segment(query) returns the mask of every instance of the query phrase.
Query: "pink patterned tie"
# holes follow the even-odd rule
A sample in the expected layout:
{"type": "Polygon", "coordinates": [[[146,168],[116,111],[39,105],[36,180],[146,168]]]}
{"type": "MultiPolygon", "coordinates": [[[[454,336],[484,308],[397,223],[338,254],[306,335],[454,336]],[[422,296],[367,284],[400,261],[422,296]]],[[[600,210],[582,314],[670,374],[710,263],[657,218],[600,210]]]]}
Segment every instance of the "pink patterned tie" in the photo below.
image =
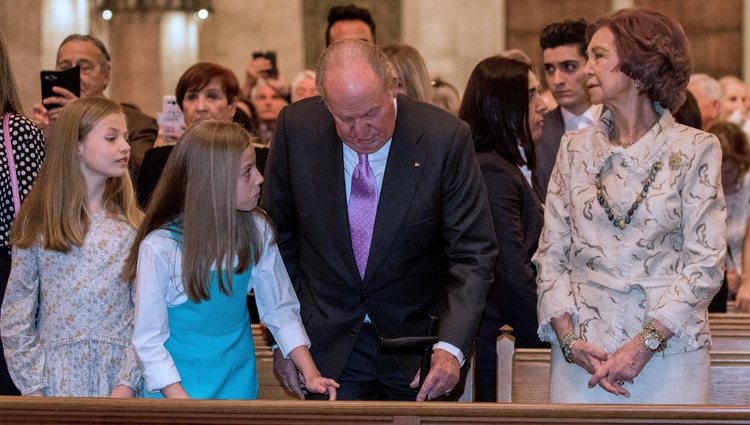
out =
{"type": "Polygon", "coordinates": [[[350,198],[348,206],[349,224],[353,250],[360,277],[364,279],[372,237],[377,205],[376,180],[373,172],[369,165],[367,154],[358,154],[359,162],[352,175],[350,198]]]}

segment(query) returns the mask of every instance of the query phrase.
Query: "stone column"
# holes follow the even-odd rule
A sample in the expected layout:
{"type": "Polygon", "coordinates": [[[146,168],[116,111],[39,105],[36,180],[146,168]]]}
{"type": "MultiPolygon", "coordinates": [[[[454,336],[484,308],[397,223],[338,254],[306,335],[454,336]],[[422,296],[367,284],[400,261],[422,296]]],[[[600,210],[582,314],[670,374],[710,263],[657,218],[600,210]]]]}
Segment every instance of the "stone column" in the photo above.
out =
{"type": "Polygon", "coordinates": [[[277,52],[277,66],[289,84],[295,74],[304,68],[304,47],[302,31],[302,9],[301,0],[275,0],[271,2],[264,0],[222,0],[213,2],[214,12],[208,19],[199,25],[199,60],[204,61],[215,62],[227,67],[234,71],[240,83],[244,81],[244,71],[253,51],[265,51],[272,50],[277,52]]]}
{"type": "Polygon", "coordinates": [[[114,101],[133,103],[146,113],[153,116],[161,109],[162,89],[160,64],[160,13],[154,12],[130,12],[126,13],[116,13],[107,24],[109,35],[108,46],[112,59],[112,73],[110,81],[110,96],[114,101]]]}
{"type": "Polygon", "coordinates": [[[475,0],[469,1],[439,0],[402,0],[402,38],[404,43],[412,45],[421,52],[431,75],[439,75],[446,81],[452,84],[462,92],[475,65],[481,60],[488,56],[499,53],[505,48],[505,0],[475,0]]]}

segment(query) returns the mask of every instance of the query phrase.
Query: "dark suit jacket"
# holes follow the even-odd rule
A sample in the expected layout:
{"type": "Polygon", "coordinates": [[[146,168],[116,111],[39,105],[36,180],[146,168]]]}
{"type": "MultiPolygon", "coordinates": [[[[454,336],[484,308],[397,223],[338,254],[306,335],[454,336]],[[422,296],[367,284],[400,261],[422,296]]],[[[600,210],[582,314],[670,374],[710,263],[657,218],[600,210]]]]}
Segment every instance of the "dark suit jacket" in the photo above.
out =
{"type": "Polygon", "coordinates": [[[145,155],[148,150],[152,148],[158,134],[158,126],[155,119],[128,105],[122,105],[126,117],[128,129],[128,142],[131,148],[131,159],[129,167],[134,179],[136,179],[145,155]]]}
{"type": "Polygon", "coordinates": [[[548,184],[554,167],[562,136],[565,132],[565,126],[560,107],[558,107],[546,114],[543,125],[542,136],[535,146],[536,160],[536,168],[534,169],[533,176],[534,187],[538,189],[539,193],[546,197],[548,184]]]}
{"type": "Polygon", "coordinates": [[[500,156],[496,151],[478,153],[478,160],[487,186],[489,202],[500,252],[495,267],[494,280],[484,315],[485,319],[490,320],[495,332],[502,324],[509,324],[513,327],[517,347],[533,347],[541,344],[537,336],[537,313],[536,272],[531,260],[537,248],[544,221],[544,216],[542,202],[537,192],[533,190],[519,168],[500,156]]]}
{"type": "Polygon", "coordinates": [[[507,324],[513,327],[517,347],[532,348],[544,346],[537,336],[538,321],[536,311],[537,298],[536,287],[536,272],[531,259],[536,250],[544,222],[542,201],[539,195],[529,184],[519,168],[493,150],[476,155],[487,187],[490,208],[493,216],[494,230],[498,240],[499,252],[494,271],[494,283],[489,293],[477,340],[475,395],[477,401],[496,401],[496,341],[500,326],[507,324]]]}
{"type": "MultiPolygon", "coordinates": [[[[422,335],[426,334],[429,314],[440,316],[438,338],[454,345],[469,356],[492,277],[492,271],[497,251],[484,183],[475,156],[468,126],[440,109],[399,95],[397,117],[381,191],[368,263],[364,281],[359,277],[351,245],[345,189],[342,142],[338,135],[331,115],[319,97],[299,101],[283,109],[279,117],[267,164],[262,204],[277,225],[279,246],[302,307],[302,317],[312,343],[311,352],[323,376],[338,378],[349,356],[367,313],[380,335],[386,337],[422,335]]],[[[395,356],[408,378],[419,368],[419,356],[395,356]]]]}

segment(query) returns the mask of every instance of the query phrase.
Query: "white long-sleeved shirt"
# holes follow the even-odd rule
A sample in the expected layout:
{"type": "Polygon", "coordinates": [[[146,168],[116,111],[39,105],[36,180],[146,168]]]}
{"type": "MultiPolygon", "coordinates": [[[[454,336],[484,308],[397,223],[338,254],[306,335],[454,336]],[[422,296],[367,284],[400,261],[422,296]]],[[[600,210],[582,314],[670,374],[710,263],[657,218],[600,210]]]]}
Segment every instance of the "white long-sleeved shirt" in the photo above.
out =
{"type": "MultiPolygon", "coordinates": [[[[147,390],[153,392],[182,380],[170,354],[164,345],[170,335],[167,309],[188,301],[181,277],[181,250],[169,231],[162,228],[152,232],[143,240],[139,248],[136,282],[136,302],[133,344],[142,367],[147,390]]],[[[257,216],[257,222],[264,236],[263,254],[258,263],[253,266],[248,291],[254,288],[260,318],[272,333],[285,357],[295,348],[302,345],[311,346],[300,317],[300,305],[289,278],[277,246],[272,240],[272,232],[267,221],[257,216]]]]}

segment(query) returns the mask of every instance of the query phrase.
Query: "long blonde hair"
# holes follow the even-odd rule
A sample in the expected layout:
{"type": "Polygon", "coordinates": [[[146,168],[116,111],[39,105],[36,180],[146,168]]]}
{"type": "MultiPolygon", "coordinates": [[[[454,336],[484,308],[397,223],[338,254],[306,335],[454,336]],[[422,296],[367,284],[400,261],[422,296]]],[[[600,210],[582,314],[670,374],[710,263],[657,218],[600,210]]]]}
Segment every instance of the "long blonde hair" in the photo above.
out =
{"type": "MultiPolygon", "coordinates": [[[[73,246],[82,246],[89,228],[91,218],[87,208],[88,190],[82,171],[78,145],[84,140],[100,120],[112,114],[123,114],[123,109],[116,103],[101,96],[76,100],[63,108],[47,143],[45,160],[31,192],[25,201],[11,230],[10,244],[27,249],[38,242],[40,235],[43,249],[66,252],[73,246]]],[[[103,198],[104,211],[110,217],[123,220],[135,228],[140,224],[142,214],[137,207],[130,175],[107,178],[103,198]]]]}
{"type": "Polygon", "coordinates": [[[414,47],[404,44],[395,43],[386,45],[381,48],[382,52],[387,56],[396,73],[401,85],[399,88],[404,94],[414,99],[429,103],[432,103],[432,91],[430,83],[430,78],[425,63],[421,55],[414,47]]]}
{"type": "Polygon", "coordinates": [[[212,264],[217,266],[219,289],[226,294],[232,293],[232,271],[243,272],[251,263],[256,264],[261,255],[263,237],[253,215],[260,214],[266,219],[265,214],[258,208],[250,212],[239,211],[236,207],[237,181],[240,173],[242,152],[252,147],[252,137],[238,124],[208,120],[198,122],[188,127],[176,144],[169,158],[146,211],[144,221],[137,234],[124,268],[124,278],[131,281],[135,279],[140,244],[149,233],[157,229],[174,225],[179,233],[182,250],[182,279],[186,296],[196,302],[209,299],[209,278],[212,264]],[[239,260],[235,270],[233,265],[235,257],[239,260]]]}

